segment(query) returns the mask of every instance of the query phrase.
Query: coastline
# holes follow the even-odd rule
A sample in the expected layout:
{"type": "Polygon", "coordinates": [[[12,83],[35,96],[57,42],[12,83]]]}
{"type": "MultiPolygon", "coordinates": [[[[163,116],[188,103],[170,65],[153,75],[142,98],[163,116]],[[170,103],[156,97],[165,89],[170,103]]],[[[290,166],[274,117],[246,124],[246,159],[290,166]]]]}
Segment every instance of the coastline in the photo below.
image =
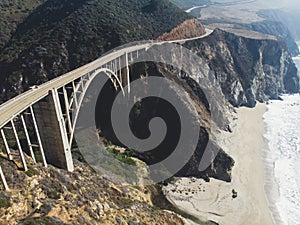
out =
{"type": "Polygon", "coordinates": [[[258,102],[256,108],[250,108],[242,107],[237,109],[237,126],[234,128],[233,133],[221,132],[220,137],[221,145],[228,154],[236,161],[232,171],[232,181],[228,183],[214,179],[207,183],[203,180],[190,178],[180,178],[163,189],[168,200],[182,210],[202,220],[211,220],[223,225],[241,224],[262,225],[273,225],[274,221],[272,217],[270,207],[265,189],[267,189],[269,181],[267,183],[268,172],[264,160],[266,143],[263,136],[265,127],[263,116],[267,109],[266,105],[258,102]],[[237,197],[233,199],[233,190],[237,192],[237,197]]]}
{"type": "MultiPolygon", "coordinates": [[[[275,160],[273,154],[271,154],[269,147],[269,141],[266,134],[267,134],[267,122],[265,121],[266,117],[266,113],[263,116],[264,124],[264,133],[263,137],[264,143],[263,154],[263,158],[265,169],[265,182],[264,189],[267,190],[266,194],[267,200],[270,210],[271,215],[274,222],[274,224],[283,224],[282,220],[281,219],[280,214],[276,205],[276,203],[280,196],[279,186],[276,180],[275,175],[275,164],[274,166],[275,160]]],[[[267,108],[266,112],[270,109],[267,106],[267,108]]]]}
{"type": "Polygon", "coordinates": [[[298,224],[300,216],[298,203],[300,198],[299,189],[300,182],[297,180],[297,176],[299,165],[299,142],[299,125],[300,95],[296,94],[291,95],[281,95],[282,101],[274,100],[269,102],[268,109],[264,116],[265,126],[265,140],[268,145],[265,152],[266,168],[266,172],[269,172],[270,176],[265,176],[272,178],[266,180],[266,188],[268,191],[267,195],[274,220],[277,224],[298,224]],[[282,115],[279,118],[278,115],[282,115]]]}

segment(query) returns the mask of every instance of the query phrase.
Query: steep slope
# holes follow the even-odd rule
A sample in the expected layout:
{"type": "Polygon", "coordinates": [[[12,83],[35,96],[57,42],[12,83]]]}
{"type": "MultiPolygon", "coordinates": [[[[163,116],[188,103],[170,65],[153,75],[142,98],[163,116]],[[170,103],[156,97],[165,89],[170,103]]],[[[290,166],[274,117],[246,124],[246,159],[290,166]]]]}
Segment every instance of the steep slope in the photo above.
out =
{"type": "Polygon", "coordinates": [[[0,3],[0,48],[2,48],[6,42],[10,39],[11,35],[14,33],[17,26],[25,18],[37,7],[41,4],[47,0],[21,0],[23,1],[15,0],[2,0],[0,3]]]}
{"type": "Polygon", "coordinates": [[[1,60],[0,64],[1,72],[1,90],[0,99],[6,99],[23,91],[33,84],[42,83],[49,79],[53,78],[93,60],[97,58],[102,54],[107,51],[122,44],[133,41],[142,40],[155,39],[162,34],[169,31],[173,28],[191,17],[171,3],[166,0],[81,0],[77,1],[67,0],[49,0],[28,17],[18,28],[12,39],[1,53],[1,60]]]}
{"type": "Polygon", "coordinates": [[[167,33],[165,33],[158,38],[158,40],[163,41],[170,41],[175,40],[192,38],[201,36],[205,34],[206,32],[205,28],[199,20],[195,19],[191,19],[185,21],[181,24],[176,27],[169,32],[167,33]]]}
{"type": "Polygon", "coordinates": [[[151,198],[153,198],[150,187],[145,187],[125,186],[114,184],[95,172],[85,164],[75,160],[75,172],[71,173],[50,166],[46,168],[40,165],[31,165],[26,173],[18,170],[16,166],[11,162],[2,162],[2,167],[10,185],[11,190],[8,192],[0,191],[0,224],[21,225],[42,225],[50,224],[61,225],[72,224],[76,225],[85,224],[176,224],[180,225],[184,224],[181,218],[175,213],[164,211],[153,205],[151,198]]]}
{"type": "Polygon", "coordinates": [[[300,17],[300,14],[298,10],[296,9],[278,9],[276,10],[263,10],[259,12],[259,15],[267,19],[280,22],[286,25],[289,29],[294,39],[299,40],[300,38],[300,28],[298,25],[300,17]]]}
{"type": "Polygon", "coordinates": [[[282,22],[269,20],[263,20],[265,21],[256,22],[249,24],[243,24],[235,25],[235,27],[259,32],[265,34],[273,35],[279,37],[284,40],[290,53],[294,56],[298,55],[299,53],[298,47],[288,27],[283,24],[282,22]]]}
{"type": "Polygon", "coordinates": [[[253,107],[257,101],[265,101],[269,99],[277,99],[279,94],[287,92],[290,93],[299,93],[299,76],[295,65],[290,54],[282,41],[274,39],[260,39],[252,38],[248,36],[238,35],[218,29],[216,29],[211,35],[200,40],[195,40],[187,42],[184,46],[192,50],[204,59],[215,75],[216,79],[220,82],[224,96],[234,106],[248,106],[253,107]]]}

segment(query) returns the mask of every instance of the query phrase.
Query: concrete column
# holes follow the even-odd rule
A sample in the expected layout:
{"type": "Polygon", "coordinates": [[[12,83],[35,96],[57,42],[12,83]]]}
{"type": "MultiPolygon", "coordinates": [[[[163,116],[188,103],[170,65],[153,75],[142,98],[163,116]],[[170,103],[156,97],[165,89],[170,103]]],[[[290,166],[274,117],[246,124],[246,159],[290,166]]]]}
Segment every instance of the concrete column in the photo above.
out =
{"type": "Polygon", "coordinates": [[[119,79],[122,86],[123,87],[122,71],[121,63],[121,59],[122,59],[120,55],[119,59],[119,63],[118,67],[119,71],[119,79]]]}
{"type": "Polygon", "coordinates": [[[34,111],[33,112],[33,108],[34,107],[30,106],[30,114],[31,114],[34,125],[35,131],[37,137],[38,143],[40,150],[40,151],[42,158],[43,163],[46,168],[47,166],[47,162],[45,156],[43,145],[41,139],[39,129],[37,125],[37,124],[34,111]]]}
{"type": "Polygon", "coordinates": [[[11,123],[15,137],[16,140],[19,153],[23,167],[24,171],[27,171],[28,170],[27,166],[23,152],[20,142],[17,132],[16,128],[15,127],[13,119],[12,118],[11,123]]]}
{"type": "Polygon", "coordinates": [[[1,129],[1,133],[2,139],[4,143],[7,155],[9,160],[13,160],[12,155],[10,151],[10,150],[6,137],[3,129],[1,129]]]}
{"type": "Polygon", "coordinates": [[[25,120],[23,115],[21,115],[21,119],[23,126],[23,127],[27,141],[29,148],[31,156],[34,162],[35,164],[36,162],[36,161],[32,146],[32,145],[29,134],[27,128],[25,120]]]}
{"type": "Polygon", "coordinates": [[[126,51],[125,56],[126,70],[127,82],[128,94],[130,94],[130,78],[129,65],[128,58],[128,54],[126,51]]]}
{"type": "Polygon", "coordinates": [[[2,170],[1,165],[0,168],[0,174],[1,182],[3,186],[6,191],[10,189],[9,188],[6,181],[5,177],[2,170]]]}
{"type": "MultiPolygon", "coordinates": [[[[63,87],[63,92],[65,105],[66,111],[66,115],[68,126],[70,133],[72,133],[72,124],[69,112],[70,107],[68,97],[67,92],[65,87],[63,87]]],[[[72,141],[73,140],[69,141],[72,142],[72,141]]],[[[71,142],[70,145],[72,144],[71,142]]]]}
{"type": "Polygon", "coordinates": [[[43,147],[45,152],[45,156],[48,163],[53,165],[59,168],[65,169],[69,171],[73,171],[74,169],[72,157],[71,152],[71,147],[69,142],[64,119],[62,112],[58,93],[56,89],[50,91],[49,95],[45,99],[44,101],[40,101],[33,106],[35,111],[37,124],[40,132],[43,147]]]}
{"type": "Polygon", "coordinates": [[[72,81],[73,93],[73,97],[75,104],[74,110],[75,112],[78,108],[77,93],[74,81],[72,81]]]}

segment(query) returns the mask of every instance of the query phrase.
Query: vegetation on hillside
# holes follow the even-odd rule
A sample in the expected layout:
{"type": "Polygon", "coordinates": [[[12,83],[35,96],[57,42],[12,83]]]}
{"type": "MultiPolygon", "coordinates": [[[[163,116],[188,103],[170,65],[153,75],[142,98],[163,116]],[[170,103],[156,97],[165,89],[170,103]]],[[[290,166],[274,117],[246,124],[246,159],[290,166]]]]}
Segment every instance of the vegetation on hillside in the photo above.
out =
{"type": "Polygon", "coordinates": [[[9,98],[35,84],[42,83],[89,62],[97,58],[105,52],[120,45],[133,41],[155,39],[162,34],[169,31],[187,19],[192,17],[178,8],[178,7],[166,0],[80,0],[76,1],[70,0],[48,0],[30,15],[26,19],[18,28],[10,41],[2,51],[0,57],[1,78],[4,82],[1,83],[0,91],[5,89],[5,93],[0,93],[0,98],[9,98]]]}
{"type": "Polygon", "coordinates": [[[47,0],[1,0],[0,5],[0,48],[8,41],[11,36],[11,35],[15,30],[18,24],[38,6],[42,3],[46,1],[47,0]]]}

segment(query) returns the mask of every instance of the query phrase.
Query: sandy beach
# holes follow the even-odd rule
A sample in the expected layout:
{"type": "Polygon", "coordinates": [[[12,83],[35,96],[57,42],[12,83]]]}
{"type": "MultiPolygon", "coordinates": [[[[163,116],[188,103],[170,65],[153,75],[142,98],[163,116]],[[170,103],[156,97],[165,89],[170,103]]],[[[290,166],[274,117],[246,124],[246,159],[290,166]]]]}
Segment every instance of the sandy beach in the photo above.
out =
{"type": "Polygon", "coordinates": [[[264,139],[263,138],[264,128],[263,115],[266,110],[266,105],[258,103],[256,107],[252,109],[244,107],[237,109],[238,122],[232,133],[228,133],[224,132],[220,135],[223,143],[224,150],[235,160],[235,165],[232,172],[232,183],[227,183],[213,179],[208,183],[201,179],[185,178],[181,178],[169,185],[164,190],[167,198],[182,210],[200,219],[206,219],[214,221],[222,225],[270,225],[274,224],[272,218],[264,188],[265,184],[265,170],[263,158],[264,139]],[[237,192],[237,197],[233,198],[233,190],[237,192]]]}

